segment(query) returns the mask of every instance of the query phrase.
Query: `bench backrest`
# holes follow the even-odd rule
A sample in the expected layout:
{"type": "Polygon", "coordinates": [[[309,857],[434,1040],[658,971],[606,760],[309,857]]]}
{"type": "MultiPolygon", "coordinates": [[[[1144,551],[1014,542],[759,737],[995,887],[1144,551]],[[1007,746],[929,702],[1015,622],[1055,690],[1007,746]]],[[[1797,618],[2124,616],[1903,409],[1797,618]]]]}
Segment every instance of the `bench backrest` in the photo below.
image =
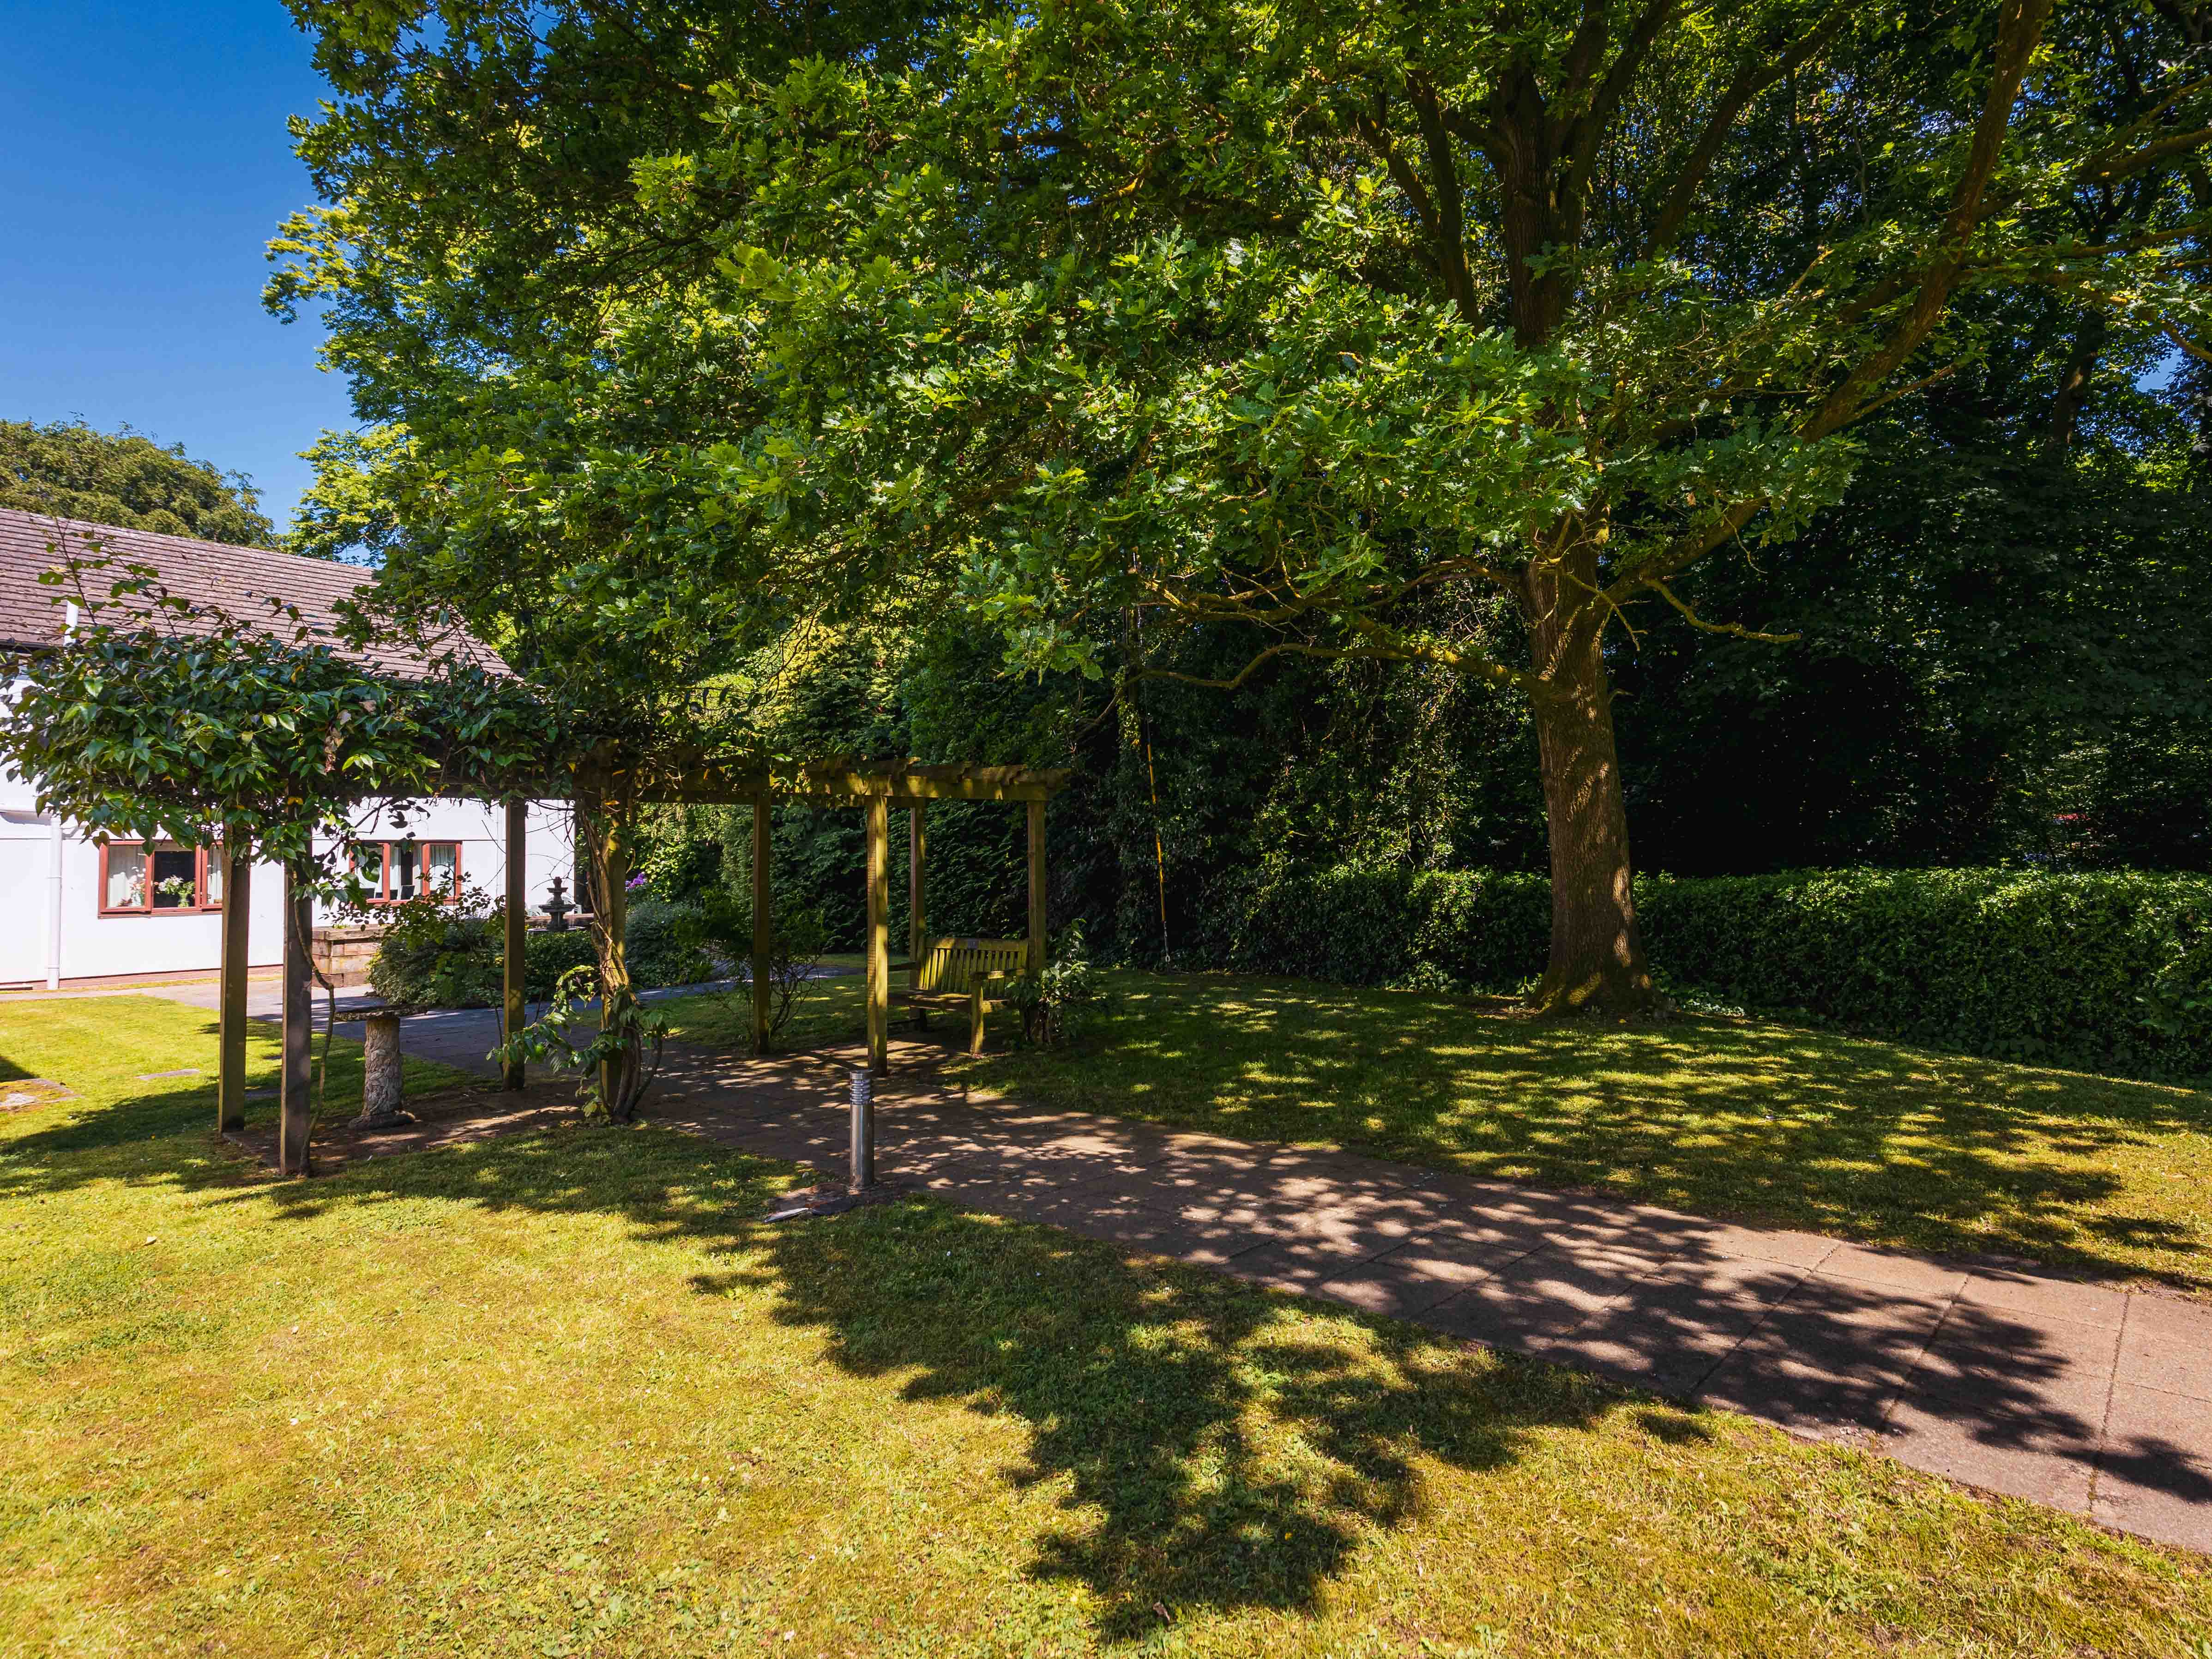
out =
{"type": "Polygon", "coordinates": [[[972,991],[981,976],[997,970],[1012,975],[1023,973],[1026,963],[1027,941],[946,937],[930,941],[924,953],[915,962],[911,988],[916,991],[963,994],[972,991]]]}

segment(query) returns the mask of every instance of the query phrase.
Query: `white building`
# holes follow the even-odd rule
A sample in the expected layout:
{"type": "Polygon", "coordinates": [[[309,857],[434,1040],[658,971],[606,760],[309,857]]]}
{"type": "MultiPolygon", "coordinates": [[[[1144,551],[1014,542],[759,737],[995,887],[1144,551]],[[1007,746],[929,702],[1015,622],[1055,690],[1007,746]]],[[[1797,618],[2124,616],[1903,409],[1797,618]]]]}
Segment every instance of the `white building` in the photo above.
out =
{"type": "MultiPolygon", "coordinates": [[[[221,862],[209,849],[170,843],[104,842],[38,812],[33,785],[0,766],[0,988],[56,988],[208,975],[220,966],[221,862]]],[[[65,635],[69,614],[37,577],[58,561],[52,547],[65,537],[73,553],[84,550],[79,537],[99,537],[104,551],[155,568],[173,592],[252,615],[271,596],[298,607],[308,622],[329,621],[331,603],[374,575],[356,567],[168,535],[99,526],[0,508],[0,649],[58,647],[65,635]]],[[[505,809],[493,803],[442,800],[409,804],[401,817],[380,804],[366,804],[354,830],[366,846],[361,866],[384,902],[425,890],[476,889],[495,899],[504,890],[505,809]]],[[[572,884],[575,871],[566,804],[538,802],[527,813],[525,896],[533,910],[544,903],[554,878],[572,884]]],[[[249,960],[255,968],[282,963],[281,871],[256,866],[250,907],[249,960]]]]}

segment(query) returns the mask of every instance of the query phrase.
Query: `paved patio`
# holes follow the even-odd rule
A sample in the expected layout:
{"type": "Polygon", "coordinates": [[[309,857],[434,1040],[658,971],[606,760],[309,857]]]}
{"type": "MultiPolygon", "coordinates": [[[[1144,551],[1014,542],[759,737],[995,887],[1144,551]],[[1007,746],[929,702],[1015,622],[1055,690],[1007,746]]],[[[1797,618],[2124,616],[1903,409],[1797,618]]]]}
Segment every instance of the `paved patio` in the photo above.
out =
{"type": "MultiPolygon", "coordinates": [[[[1996,1266],[1944,1261],[1809,1235],[1740,1227],[1613,1200],[1554,1194],[1329,1152],[1248,1143],[961,1094],[933,1075],[941,1048],[902,1039],[878,1098],[878,1174],[962,1203],[1425,1325],[1451,1336],[1591,1369],[1662,1394],[1740,1410],[1805,1436],[1861,1440],[1925,1471],[2062,1509],[2149,1539],[2212,1551],[2212,1307],[1996,1266]]],[[[858,1047],[765,1062],[684,1050],[644,1111],[649,1120],[841,1176],[846,1167],[846,1090],[858,1047]]]]}

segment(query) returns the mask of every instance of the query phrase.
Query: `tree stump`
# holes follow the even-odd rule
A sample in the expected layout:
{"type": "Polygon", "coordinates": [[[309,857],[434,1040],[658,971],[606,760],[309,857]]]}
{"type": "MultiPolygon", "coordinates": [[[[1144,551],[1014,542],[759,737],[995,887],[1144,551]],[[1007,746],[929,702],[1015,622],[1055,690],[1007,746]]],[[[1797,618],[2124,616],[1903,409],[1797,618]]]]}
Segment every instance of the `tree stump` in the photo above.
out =
{"type": "Polygon", "coordinates": [[[382,1127],[410,1121],[401,1109],[404,1094],[399,1016],[389,1012],[372,1012],[365,1017],[365,1030],[362,1110],[350,1126],[356,1129],[382,1127]]]}

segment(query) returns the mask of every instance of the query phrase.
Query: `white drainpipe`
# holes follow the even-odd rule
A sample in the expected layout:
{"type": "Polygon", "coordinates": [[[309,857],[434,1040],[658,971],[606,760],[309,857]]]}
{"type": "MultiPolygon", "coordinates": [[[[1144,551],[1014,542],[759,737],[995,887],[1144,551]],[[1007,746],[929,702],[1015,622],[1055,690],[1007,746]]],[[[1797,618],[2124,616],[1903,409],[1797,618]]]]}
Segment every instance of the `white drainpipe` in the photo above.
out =
{"type": "Polygon", "coordinates": [[[59,813],[52,816],[50,836],[51,848],[51,867],[49,883],[49,935],[47,957],[46,988],[50,990],[60,989],[64,920],[63,896],[64,878],[64,828],[59,813]]]}

